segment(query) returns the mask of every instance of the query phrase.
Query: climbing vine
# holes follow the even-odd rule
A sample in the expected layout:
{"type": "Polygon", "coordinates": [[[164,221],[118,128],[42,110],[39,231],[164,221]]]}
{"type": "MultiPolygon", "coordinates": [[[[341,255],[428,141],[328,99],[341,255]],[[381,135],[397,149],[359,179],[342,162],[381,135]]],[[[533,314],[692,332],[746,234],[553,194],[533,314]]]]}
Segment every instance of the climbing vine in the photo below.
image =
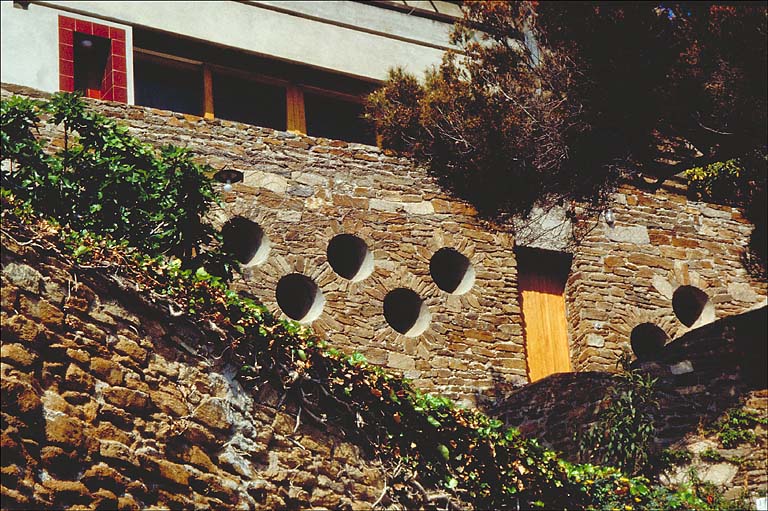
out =
{"type": "Polygon", "coordinates": [[[358,354],[345,355],[298,323],[276,319],[266,307],[231,290],[222,276],[212,274],[200,260],[190,264],[188,248],[209,246],[206,253],[218,258],[216,236],[202,218],[215,197],[202,169],[193,163],[186,152],[169,147],[158,153],[130,138],[125,130],[82,108],[78,98],[56,95],[53,106],[16,98],[2,104],[3,153],[2,234],[71,259],[81,268],[100,268],[129,279],[142,296],[168,308],[171,315],[187,317],[208,334],[205,349],[239,368],[239,380],[252,391],[270,385],[295,406],[297,426],[303,420],[323,429],[334,423],[381,458],[389,469],[387,483],[390,499],[406,506],[455,508],[457,502],[465,502],[479,509],[650,509],[713,509],[688,487],[676,492],[654,484],[644,477],[628,477],[618,468],[568,463],[535,441],[478,411],[459,408],[449,399],[420,392],[404,379],[390,375],[358,354]],[[64,151],[44,150],[45,142],[34,135],[44,112],[53,112],[47,122],[66,124],[67,139],[64,151]],[[132,190],[143,202],[139,214],[106,215],[104,204],[121,204],[122,194],[132,190]],[[170,226],[167,214],[189,224],[168,234],[159,226],[170,226]],[[112,184],[95,186],[84,181],[96,177],[112,184]],[[180,202],[164,201],[158,196],[160,190],[180,202]],[[81,204],[49,204],[69,198],[81,204]],[[61,177],[52,181],[45,172],[50,171],[61,177]],[[150,239],[132,234],[134,227],[150,239]],[[191,205],[181,201],[190,196],[191,205]]]}

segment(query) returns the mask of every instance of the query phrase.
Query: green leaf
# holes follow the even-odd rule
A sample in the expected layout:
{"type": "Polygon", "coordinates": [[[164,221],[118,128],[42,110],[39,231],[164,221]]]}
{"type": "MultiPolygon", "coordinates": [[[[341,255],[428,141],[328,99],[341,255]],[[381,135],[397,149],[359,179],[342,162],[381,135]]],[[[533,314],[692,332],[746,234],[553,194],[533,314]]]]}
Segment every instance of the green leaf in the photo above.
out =
{"type": "Polygon", "coordinates": [[[76,258],[78,258],[84,254],[91,251],[92,249],[91,247],[83,246],[85,245],[80,245],[74,250],[73,255],[76,258]]]}
{"type": "Polygon", "coordinates": [[[450,452],[448,448],[443,444],[438,444],[437,449],[445,461],[449,461],[450,459],[450,452]]]}
{"type": "Polygon", "coordinates": [[[442,425],[439,421],[429,414],[427,417],[427,422],[436,428],[440,428],[442,425]]]}

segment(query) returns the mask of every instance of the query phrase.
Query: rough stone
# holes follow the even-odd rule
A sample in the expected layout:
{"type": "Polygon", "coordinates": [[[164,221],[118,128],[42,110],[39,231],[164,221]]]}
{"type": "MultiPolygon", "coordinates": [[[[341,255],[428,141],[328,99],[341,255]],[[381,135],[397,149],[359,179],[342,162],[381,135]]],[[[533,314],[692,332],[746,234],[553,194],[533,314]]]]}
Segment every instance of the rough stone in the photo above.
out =
{"type": "Polygon", "coordinates": [[[63,415],[52,415],[46,419],[45,435],[48,442],[59,445],[76,449],[81,447],[84,439],[83,434],[85,427],[84,423],[74,418],[63,415]]]}
{"type": "Polygon", "coordinates": [[[143,392],[123,387],[111,387],[106,388],[102,391],[105,401],[113,405],[118,408],[135,412],[144,412],[150,405],[149,396],[143,392]]]}
{"type": "Polygon", "coordinates": [[[693,372],[694,368],[692,364],[689,360],[685,360],[678,363],[674,364],[670,366],[670,372],[674,375],[680,375],[693,372]]]}
{"type": "Polygon", "coordinates": [[[699,477],[703,480],[719,486],[723,486],[731,482],[738,472],[738,467],[735,466],[729,463],[719,463],[708,466],[699,471],[699,477]]]}
{"type": "Polygon", "coordinates": [[[65,376],[65,380],[68,387],[79,391],[90,392],[94,389],[95,384],[95,380],[92,376],[81,369],[81,368],[74,364],[70,364],[67,369],[65,376]]]}
{"type": "Polygon", "coordinates": [[[120,385],[123,383],[125,370],[120,365],[110,360],[99,357],[93,357],[90,362],[90,370],[99,378],[111,385],[120,385]]]}
{"type": "Polygon", "coordinates": [[[413,357],[407,355],[394,352],[388,354],[388,359],[387,366],[397,369],[406,370],[415,369],[415,362],[413,357]]]}
{"type": "Polygon", "coordinates": [[[19,367],[27,368],[33,365],[37,362],[38,358],[35,354],[26,349],[22,344],[3,344],[0,348],[0,359],[6,362],[19,367]]]}
{"type": "Polygon", "coordinates": [[[600,348],[605,346],[605,338],[597,334],[588,334],[586,341],[588,346],[600,348]]]}
{"type": "Polygon", "coordinates": [[[231,427],[227,405],[221,400],[217,398],[213,398],[207,400],[197,407],[193,415],[195,419],[204,425],[217,431],[228,431],[231,427]]]}
{"type": "Polygon", "coordinates": [[[39,293],[43,278],[42,274],[28,265],[11,262],[3,266],[2,270],[3,274],[11,283],[20,288],[31,293],[39,293]]]}
{"type": "Polygon", "coordinates": [[[606,237],[610,240],[615,242],[628,243],[639,245],[649,244],[650,242],[647,229],[645,226],[633,226],[621,227],[618,226],[614,227],[606,227],[605,231],[606,237]]]}
{"type": "Polygon", "coordinates": [[[136,342],[126,338],[120,338],[113,348],[117,351],[129,357],[143,366],[147,362],[148,353],[145,349],[140,347],[136,342]]]}
{"type": "Polygon", "coordinates": [[[23,295],[19,301],[19,305],[22,312],[29,317],[38,320],[48,327],[55,327],[61,325],[64,318],[64,313],[45,299],[32,300],[23,295]]]}

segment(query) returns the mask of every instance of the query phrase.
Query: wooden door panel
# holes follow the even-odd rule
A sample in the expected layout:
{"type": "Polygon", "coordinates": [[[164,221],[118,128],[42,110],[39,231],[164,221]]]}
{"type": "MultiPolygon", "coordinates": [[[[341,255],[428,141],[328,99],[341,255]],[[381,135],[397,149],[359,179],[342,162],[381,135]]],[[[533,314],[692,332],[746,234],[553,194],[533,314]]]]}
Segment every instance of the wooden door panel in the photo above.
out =
{"type": "Polygon", "coordinates": [[[565,304],[563,292],[567,271],[562,264],[552,264],[551,258],[538,256],[524,257],[519,265],[518,284],[521,295],[528,368],[530,381],[535,381],[553,373],[571,371],[565,304]]]}

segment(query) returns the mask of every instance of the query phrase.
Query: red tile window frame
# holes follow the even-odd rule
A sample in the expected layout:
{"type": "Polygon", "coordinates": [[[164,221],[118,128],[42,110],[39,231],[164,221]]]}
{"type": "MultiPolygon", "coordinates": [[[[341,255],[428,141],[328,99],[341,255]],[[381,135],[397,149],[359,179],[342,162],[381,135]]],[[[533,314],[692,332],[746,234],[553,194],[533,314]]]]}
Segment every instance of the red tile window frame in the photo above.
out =
{"type": "Polygon", "coordinates": [[[65,16],[59,15],[58,19],[59,39],[59,75],[60,83],[59,87],[61,91],[74,92],[74,32],[110,39],[110,49],[100,90],[88,90],[86,96],[119,102],[127,103],[127,83],[125,30],[65,16]]]}

